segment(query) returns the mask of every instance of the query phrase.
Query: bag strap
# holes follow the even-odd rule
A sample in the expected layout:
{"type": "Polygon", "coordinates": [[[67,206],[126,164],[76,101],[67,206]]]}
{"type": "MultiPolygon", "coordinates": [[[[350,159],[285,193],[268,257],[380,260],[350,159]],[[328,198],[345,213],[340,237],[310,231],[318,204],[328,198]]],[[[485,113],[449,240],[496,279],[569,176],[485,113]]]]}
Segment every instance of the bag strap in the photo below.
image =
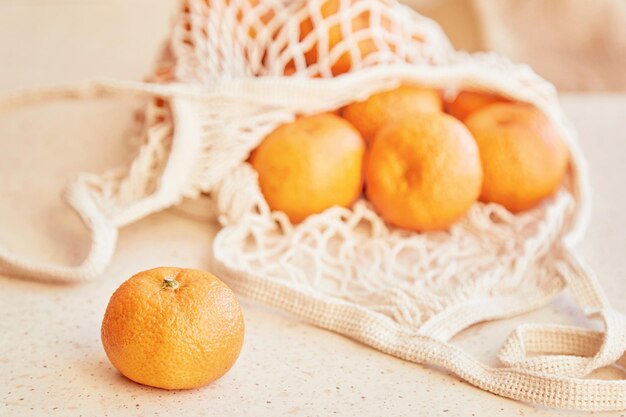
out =
{"type": "MultiPolygon", "coordinates": [[[[95,279],[108,265],[114,252],[118,233],[117,228],[125,221],[108,214],[99,204],[93,193],[88,176],[81,176],[69,184],[64,193],[65,200],[78,215],[91,234],[91,247],[85,259],[78,266],[68,266],[36,261],[15,254],[4,247],[0,247],[0,270],[7,274],[36,280],[52,282],[80,282],[95,279]]],[[[57,100],[80,100],[124,96],[150,95],[170,97],[177,92],[177,87],[138,82],[99,81],[64,85],[18,91],[0,96],[0,113],[57,100]]],[[[143,198],[144,212],[151,212],[164,203],[143,198]]]]}
{"type": "Polygon", "coordinates": [[[597,369],[613,365],[626,367],[626,316],[612,308],[600,286],[594,273],[575,252],[567,239],[565,239],[557,269],[571,291],[577,303],[589,318],[600,319],[604,324],[604,332],[579,327],[550,324],[525,324],[517,327],[505,342],[499,353],[499,359],[507,368],[523,370],[528,376],[523,378],[528,385],[519,388],[534,390],[555,397],[549,401],[556,401],[565,408],[589,410],[626,410],[626,380],[612,380],[582,379],[597,369]]]}
{"type": "Polygon", "coordinates": [[[623,315],[611,310],[606,310],[600,313],[607,329],[603,332],[569,326],[551,325],[540,325],[530,324],[519,326],[506,341],[499,354],[500,361],[508,366],[533,370],[544,373],[577,377],[583,377],[597,369],[616,363],[623,367],[626,363],[626,357],[623,352],[626,347],[626,322],[623,315]]]}
{"type": "Polygon", "coordinates": [[[8,274],[42,281],[75,282],[89,281],[97,277],[108,265],[113,255],[117,239],[117,229],[106,217],[101,210],[94,202],[83,182],[74,180],[67,188],[64,195],[66,201],[79,216],[91,234],[91,247],[85,259],[77,266],[67,266],[35,261],[16,255],[4,247],[0,247],[0,270],[8,274]]]}
{"type": "Polygon", "coordinates": [[[505,342],[499,357],[502,362],[513,367],[520,367],[553,374],[583,377],[595,370],[615,363],[621,366],[626,365],[626,316],[612,309],[595,276],[589,267],[585,265],[568,245],[564,244],[562,261],[557,264],[557,268],[565,280],[575,299],[588,317],[599,319],[604,323],[605,331],[601,332],[572,326],[527,324],[519,326],[505,342]]]}

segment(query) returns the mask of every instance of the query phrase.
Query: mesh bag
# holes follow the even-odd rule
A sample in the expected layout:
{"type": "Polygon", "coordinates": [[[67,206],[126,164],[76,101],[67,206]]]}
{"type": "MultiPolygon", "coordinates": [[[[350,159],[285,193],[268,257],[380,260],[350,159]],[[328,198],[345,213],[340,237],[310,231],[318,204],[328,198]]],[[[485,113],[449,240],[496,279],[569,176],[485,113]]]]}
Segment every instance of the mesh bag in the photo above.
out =
{"type": "Polygon", "coordinates": [[[592,274],[579,260],[571,248],[583,234],[588,215],[587,173],[573,132],[559,107],[554,88],[526,66],[515,65],[496,54],[468,54],[454,50],[438,25],[392,0],[189,0],[182,4],[169,39],[152,75],[143,83],[110,81],[19,92],[0,99],[0,111],[51,99],[79,99],[118,95],[146,95],[151,97],[136,133],[141,144],[131,165],[98,175],[83,174],[67,188],[66,199],[92,231],[93,243],[88,256],[80,266],[42,265],[0,249],[0,268],[15,275],[48,281],[83,281],[96,278],[112,258],[118,228],[188,198],[207,196],[222,227],[214,241],[214,269],[239,293],[293,313],[321,327],[339,332],[396,357],[447,368],[476,386],[505,397],[557,407],[586,410],[626,410],[626,385],[625,381],[583,379],[595,369],[612,364],[625,365],[626,320],[610,306],[592,274]],[[570,147],[572,157],[568,177],[561,189],[538,207],[516,216],[497,204],[476,203],[463,219],[446,231],[415,233],[391,227],[381,220],[366,200],[357,201],[351,209],[333,207],[294,226],[282,212],[271,212],[260,191],[256,174],[245,159],[269,132],[299,115],[326,112],[403,84],[413,84],[441,89],[450,96],[462,89],[491,92],[536,106],[550,118],[570,147]],[[585,313],[604,322],[604,332],[565,326],[523,325],[510,335],[499,353],[500,367],[487,367],[448,341],[471,324],[511,316],[544,305],[567,286],[585,313]]]}

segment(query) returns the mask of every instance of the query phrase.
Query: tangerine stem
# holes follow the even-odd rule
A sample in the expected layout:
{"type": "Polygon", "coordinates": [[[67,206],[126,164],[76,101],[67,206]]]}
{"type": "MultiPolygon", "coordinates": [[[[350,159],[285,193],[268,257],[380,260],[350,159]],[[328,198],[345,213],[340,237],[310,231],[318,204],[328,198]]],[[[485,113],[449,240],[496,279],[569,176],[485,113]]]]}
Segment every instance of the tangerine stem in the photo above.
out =
{"type": "Polygon", "coordinates": [[[171,290],[175,290],[179,288],[180,284],[179,283],[175,278],[171,277],[165,277],[163,281],[162,288],[171,290]]]}

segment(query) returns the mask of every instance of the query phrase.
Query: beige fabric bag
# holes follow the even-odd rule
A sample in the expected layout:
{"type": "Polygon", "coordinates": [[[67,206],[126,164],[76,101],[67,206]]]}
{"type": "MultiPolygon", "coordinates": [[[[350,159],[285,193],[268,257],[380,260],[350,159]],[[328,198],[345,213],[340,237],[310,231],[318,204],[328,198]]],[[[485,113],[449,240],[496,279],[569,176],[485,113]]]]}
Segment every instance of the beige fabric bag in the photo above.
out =
{"type": "Polygon", "coordinates": [[[34,263],[0,249],[0,266],[7,273],[45,281],[79,282],[97,278],[113,255],[118,228],[156,211],[208,192],[222,227],[214,241],[214,269],[239,293],[291,312],[319,326],[342,333],[382,351],[407,360],[441,366],[481,388],[506,397],[556,407],[586,410],[626,410],[626,381],[582,379],[593,370],[615,363],[625,365],[626,320],[609,305],[591,272],[581,264],[571,247],[582,236],[589,213],[587,175],[574,133],[563,116],[553,88],[525,66],[517,66],[494,54],[470,55],[454,51],[437,25],[392,1],[339,1],[339,12],[326,17],[320,12],[323,1],[235,0],[191,1],[184,4],[151,83],[105,82],[16,93],[0,100],[0,111],[52,99],[73,99],[135,93],[155,96],[145,111],[141,146],[132,165],[100,175],[83,174],[68,187],[67,199],[93,233],[93,247],[84,263],[74,267],[34,263]],[[452,94],[459,89],[486,90],[535,105],[551,118],[572,149],[572,165],[567,183],[543,205],[517,216],[497,205],[475,204],[466,217],[446,232],[412,233],[387,226],[365,201],[358,201],[352,209],[333,208],[293,226],[283,213],[270,211],[260,192],[254,170],[244,161],[267,133],[299,114],[312,114],[330,110],[404,83],[432,86],[452,94]],[[488,367],[448,342],[454,335],[474,323],[506,317],[544,305],[567,285],[586,314],[604,321],[604,332],[561,326],[523,325],[508,338],[500,353],[501,367],[488,367]],[[329,50],[328,29],[340,25],[341,40],[329,50]],[[333,78],[332,71],[349,56],[350,72],[333,78]],[[350,25],[365,15],[371,24],[362,30],[350,25]],[[313,30],[305,37],[300,32],[308,18],[313,30]],[[310,49],[317,49],[312,63],[310,49]],[[362,45],[377,45],[368,51],[362,45]]]}

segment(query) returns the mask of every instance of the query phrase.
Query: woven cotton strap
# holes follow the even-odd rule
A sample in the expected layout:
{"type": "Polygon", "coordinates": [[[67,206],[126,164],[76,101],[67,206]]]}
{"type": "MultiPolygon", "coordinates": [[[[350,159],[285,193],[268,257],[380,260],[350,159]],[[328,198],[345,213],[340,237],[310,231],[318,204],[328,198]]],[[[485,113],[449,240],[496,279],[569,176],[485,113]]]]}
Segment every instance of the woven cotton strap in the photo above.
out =
{"type": "MultiPolygon", "coordinates": [[[[167,197],[166,190],[136,202],[134,206],[117,216],[107,215],[106,211],[100,206],[90,191],[88,177],[81,176],[76,180],[71,182],[65,190],[64,197],[69,206],[77,213],[91,234],[91,247],[86,257],[79,266],[69,266],[38,262],[15,254],[3,247],[0,247],[0,269],[7,274],[45,281],[72,282],[80,282],[96,279],[108,265],[114,252],[118,233],[117,228],[121,225],[127,223],[170,204],[162,197],[167,197]]],[[[168,87],[155,84],[132,82],[118,82],[109,81],[83,83],[20,91],[0,97],[0,113],[55,100],[96,99],[124,95],[128,96],[143,95],[151,95],[171,97],[174,91],[180,96],[190,96],[194,94],[181,91],[176,91],[177,87],[168,87]]]]}
{"type": "Polygon", "coordinates": [[[501,362],[511,367],[526,369],[544,373],[568,376],[584,377],[596,369],[616,363],[623,367],[626,363],[626,358],[623,353],[626,342],[624,335],[626,328],[623,316],[615,311],[607,310],[600,313],[606,324],[606,331],[602,332],[568,326],[556,325],[539,325],[531,324],[519,326],[512,335],[508,338],[499,354],[501,362]]]}
{"type": "Polygon", "coordinates": [[[39,263],[16,255],[0,246],[0,269],[9,274],[47,281],[77,282],[90,280],[96,278],[108,264],[113,254],[117,237],[117,229],[102,213],[94,204],[93,200],[89,196],[83,183],[77,180],[68,186],[64,195],[67,202],[79,215],[81,219],[91,233],[91,247],[87,256],[79,266],[66,266],[47,263],[39,263]]]}

